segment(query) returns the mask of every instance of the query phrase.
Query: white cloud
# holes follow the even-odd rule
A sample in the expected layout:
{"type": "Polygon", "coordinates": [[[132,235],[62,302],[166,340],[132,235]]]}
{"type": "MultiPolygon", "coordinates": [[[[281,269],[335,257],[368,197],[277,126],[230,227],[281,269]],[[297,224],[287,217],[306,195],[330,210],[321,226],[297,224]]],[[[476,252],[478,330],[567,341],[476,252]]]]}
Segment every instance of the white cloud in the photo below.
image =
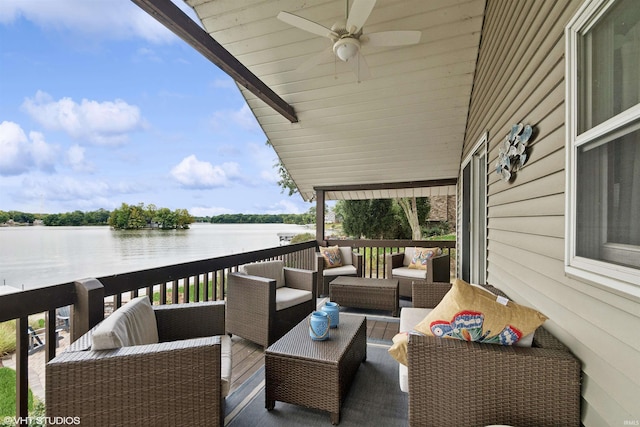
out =
{"type": "Polygon", "coordinates": [[[117,145],[125,143],[128,139],[128,134],[143,127],[143,121],[138,107],[129,104],[122,100],[100,102],[84,99],[79,104],[70,98],[66,97],[56,101],[47,93],[38,90],[34,98],[27,98],[22,105],[22,109],[43,126],[51,130],[62,130],[74,138],[84,140],[99,145],[117,145]]]}
{"type": "Polygon", "coordinates": [[[8,121],[3,121],[0,125],[0,175],[4,176],[19,175],[27,172],[35,168],[48,172],[54,171],[57,148],[45,141],[44,135],[38,132],[29,132],[29,139],[22,128],[16,123],[8,121]]]}
{"type": "Polygon", "coordinates": [[[265,214],[278,214],[282,213],[295,214],[301,214],[307,211],[301,209],[299,205],[292,201],[282,199],[276,203],[263,208],[265,214]]]}
{"type": "Polygon", "coordinates": [[[265,170],[261,171],[260,176],[261,180],[268,183],[277,184],[280,178],[275,168],[270,169],[272,170],[265,170]]]}
{"type": "MultiPolygon", "coordinates": [[[[138,37],[154,43],[165,43],[179,40],[175,35],[137,6],[129,1],[97,0],[62,0],[48,1],[2,0],[0,4],[0,23],[11,23],[22,17],[46,29],[66,30],[105,39],[125,39],[138,37]]],[[[193,10],[183,0],[176,0],[175,4],[199,24],[200,22],[193,10]]]]}
{"type": "Polygon", "coordinates": [[[54,180],[50,177],[34,176],[25,177],[20,184],[13,191],[13,200],[42,203],[51,210],[51,206],[66,206],[61,210],[54,208],[55,212],[71,211],[77,209],[85,211],[103,208],[111,209],[121,203],[121,195],[137,193],[140,189],[133,183],[110,183],[105,180],[96,180],[78,179],[71,176],[57,175],[54,180]]]}
{"type": "Polygon", "coordinates": [[[223,110],[214,112],[211,119],[211,124],[214,129],[220,130],[228,128],[230,122],[237,125],[248,131],[256,133],[262,133],[261,129],[256,119],[248,105],[246,103],[238,110],[223,110]]]}
{"type": "Polygon", "coordinates": [[[171,172],[171,176],[183,186],[193,188],[210,188],[227,186],[232,181],[241,177],[239,166],[236,162],[229,162],[218,165],[213,165],[209,162],[198,160],[195,155],[190,155],[182,160],[179,164],[172,168],[171,172]]]}
{"type": "Polygon", "coordinates": [[[37,167],[42,170],[53,172],[55,168],[54,167],[57,155],[57,148],[51,145],[46,142],[43,134],[39,132],[31,131],[28,136],[32,142],[31,151],[32,156],[37,167]]]}
{"type": "Polygon", "coordinates": [[[85,148],[80,146],[76,144],[72,146],[67,150],[66,157],[66,161],[73,171],[80,172],[92,172],[94,169],[94,165],[85,158],[85,148]]]}
{"type": "Polygon", "coordinates": [[[29,199],[34,199],[42,197],[51,201],[67,201],[99,197],[103,197],[109,194],[109,185],[104,181],[79,180],[68,176],[57,176],[56,179],[43,179],[39,177],[30,177],[23,180],[21,191],[23,197],[29,199]]]}

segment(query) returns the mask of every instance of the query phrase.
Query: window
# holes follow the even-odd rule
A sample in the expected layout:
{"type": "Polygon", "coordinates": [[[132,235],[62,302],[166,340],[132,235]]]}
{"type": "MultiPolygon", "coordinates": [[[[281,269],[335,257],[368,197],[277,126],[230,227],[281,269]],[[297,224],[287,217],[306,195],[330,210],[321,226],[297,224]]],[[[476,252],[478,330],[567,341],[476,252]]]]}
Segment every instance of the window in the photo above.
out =
{"type": "Polygon", "coordinates": [[[636,0],[588,0],[567,27],[567,149],[568,153],[567,176],[567,241],[566,271],[571,275],[640,295],[640,9],[636,0]]]}

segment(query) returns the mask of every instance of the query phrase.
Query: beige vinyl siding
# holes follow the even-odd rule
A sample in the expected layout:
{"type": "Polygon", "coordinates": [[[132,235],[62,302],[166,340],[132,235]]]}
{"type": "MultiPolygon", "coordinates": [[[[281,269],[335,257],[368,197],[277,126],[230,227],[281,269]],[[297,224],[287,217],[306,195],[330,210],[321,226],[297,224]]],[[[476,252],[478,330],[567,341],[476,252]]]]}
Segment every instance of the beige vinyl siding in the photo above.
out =
{"type": "Polygon", "coordinates": [[[582,421],[585,426],[622,426],[640,422],[640,312],[640,302],[629,297],[569,278],[564,274],[565,238],[565,61],[564,28],[583,0],[566,1],[536,0],[488,0],[481,44],[469,112],[462,158],[466,156],[483,133],[488,131],[488,183],[487,282],[504,290],[515,300],[537,308],[551,318],[545,325],[567,345],[581,361],[583,369],[582,421]],[[513,124],[519,122],[535,126],[536,132],[530,146],[528,163],[509,184],[501,181],[494,171],[499,147],[513,124]]]}

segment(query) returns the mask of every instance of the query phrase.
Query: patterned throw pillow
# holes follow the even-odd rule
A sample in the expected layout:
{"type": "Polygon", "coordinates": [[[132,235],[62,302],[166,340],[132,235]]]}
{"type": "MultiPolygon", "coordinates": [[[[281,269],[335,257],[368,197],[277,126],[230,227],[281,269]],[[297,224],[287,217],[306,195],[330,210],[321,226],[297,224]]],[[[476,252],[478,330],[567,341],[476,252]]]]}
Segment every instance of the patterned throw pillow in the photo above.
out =
{"type": "Polygon", "coordinates": [[[330,268],[339,267],[343,265],[342,259],[341,252],[338,245],[331,247],[321,247],[320,251],[324,259],[324,267],[328,269],[330,268]]]}
{"type": "Polygon", "coordinates": [[[408,358],[407,354],[408,340],[408,332],[400,332],[392,338],[393,345],[388,349],[388,353],[397,361],[403,365],[408,366],[408,358]]]}
{"type": "Polygon", "coordinates": [[[427,261],[431,258],[442,254],[442,250],[439,248],[420,248],[416,247],[412,258],[408,268],[413,269],[427,270],[427,261]]]}
{"type": "Polygon", "coordinates": [[[534,309],[517,304],[503,297],[497,297],[483,288],[471,285],[460,279],[455,279],[451,289],[437,306],[416,326],[415,330],[426,335],[485,343],[512,345],[518,342],[521,338],[534,332],[548,317],[534,309]]]}

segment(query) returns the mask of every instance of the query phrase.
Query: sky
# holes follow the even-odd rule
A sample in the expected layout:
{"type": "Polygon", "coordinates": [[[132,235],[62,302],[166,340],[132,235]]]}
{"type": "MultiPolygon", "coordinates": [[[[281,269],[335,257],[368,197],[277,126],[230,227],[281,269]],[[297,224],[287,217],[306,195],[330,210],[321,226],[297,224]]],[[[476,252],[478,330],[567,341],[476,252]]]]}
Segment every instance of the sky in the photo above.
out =
{"type": "MultiPolygon", "coordinates": [[[[188,45],[128,0],[1,0],[0,5],[0,210],[36,213],[58,213],[118,208],[122,203],[154,205],[171,209],[188,209],[193,216],[208,216],[226,213],[304,213],[312,206],[297,195],[290,196],[277,185],[276,152],[264,143],[267,139],[232,79],[188,45]]],[[[197,21],[195,13],[181,0],[173,1],[197,21]]]]}

